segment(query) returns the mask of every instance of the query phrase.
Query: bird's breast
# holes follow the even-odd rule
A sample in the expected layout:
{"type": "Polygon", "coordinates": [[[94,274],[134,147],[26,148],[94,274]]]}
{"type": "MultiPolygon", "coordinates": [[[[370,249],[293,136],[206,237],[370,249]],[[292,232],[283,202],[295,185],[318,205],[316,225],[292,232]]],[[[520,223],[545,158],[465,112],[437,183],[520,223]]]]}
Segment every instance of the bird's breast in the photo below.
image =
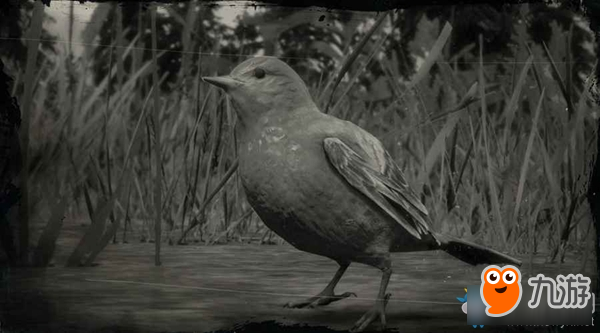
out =
{"type": "Polygon", "coordinates": [[[275,214],[290,215],[307,206],[308,198],[323,195],[323,183],[318,181],[324,179],[323,174],[329,167],[321,145],[318,144],[317,140],[306,138],[288,129],[275,126],[271,126],[253,135],[241,138],[238,144],[238,149],[240,165],[239,172],[249,201],[256,210],[261,210],[275,214]]]}
{"type": "MultiPolygon", "coordinates": [[[[239,145],[241,158],[250,162],[255,165],[258,164],[274,172],[281,173],[285,173],[288,171],[295,170],[299,164],[301,159],[303,145],[301,141],[290,136],[284,128],[275,126],[270,126],[265,128],[255,135],[251,136],[239,145]]],[[[252,168],[252,166],[247,167],[252,168]]]]}

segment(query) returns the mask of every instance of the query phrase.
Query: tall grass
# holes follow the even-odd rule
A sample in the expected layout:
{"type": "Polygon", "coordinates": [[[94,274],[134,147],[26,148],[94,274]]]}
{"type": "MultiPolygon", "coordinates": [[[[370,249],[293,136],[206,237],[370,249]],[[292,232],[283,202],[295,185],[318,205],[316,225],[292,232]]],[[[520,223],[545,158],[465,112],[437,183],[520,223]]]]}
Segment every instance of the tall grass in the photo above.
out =
{"type": "Polygon", "coordinates": [[[20,136],[22,159],[23,166],[20,175],[20,182],[21,196],[19,210],[19,252],[21,261],[28,262],[29,244],[30,213],[29,186],[30,179],[29,166],[29,148],[32,112],[33,104],[33,93],[35,88],[34,73],[37,62],[44,10],[44,5],[40,2],[36,2],[34,8],[28,33],[27,52],[27,60],[24,78],[24,90],[23,97],[20,136]]]}
{"type": "MultiPolygon", "coordinates": [[[[323,74],[321,82],[307,82],[311,90],[321,92],[314,100],[334,115],[357,123],[377,136],[395,158],[429,210],[436,229],[515,253],[532,255],[543,251],[550,260],[563,259],[565,253],[583,251],[591,222],[583,195],[585,183],[576,176],[589,172],[585,156],[595,134],[587,90],[577,91],[570,74],[553,60],[553,46],[537,45],[521,39],[519,46],[523,51],[513,61],[513,77],[500,76],[493,63],[486,63],[481,39],[466,49],[479,48],[475,67],[461,70],[457,57],[446,59],[452,28],[449,23],[439,22],[441,28],[416,74],[406,81],[397,73],[398,59],[381,56],[391,25],[382,13],[371,28],[350,45],[352,50],[337,66],[336,72],[323,74]],[[382,76],[392,95],[386,100],[371,102],[363,94],[357,81],[374,62],[384,69],[382,76]]],[[[62,228],[89,222],[83,236],[71,252],[67,265],[90,265],[110,241],[155,241],[155,264],[160,265],[161,242],[184,244],[201,241],[208,244],[233,240],[263,242],[278,238],[262,225],[246,202],[240,180],[236,178],[235,113],[224,94],[200,81],[201,75],[212,75],[218,57],[201,55],[197,63],[192,63],[192,53],[219,52],[220,44],[210,51],[195,42],[190,26],[202,20],[201,11],[190,11],[177,22],[187,24],[182,34],[182,63],[175,89],[165,93],[157,64],[166,51],[157,49],[156,6],[137,21],[138,31],[151,30],[152,40],[151,58],[144,61],[141,35],[127,41],[117,19],[108,74],[97,86],[85,80],[93,60],[89,51],[76,65],[72,108],[60,108],[66,101],[53,99],[59,115],[52,117],[43,108],[50,79],[34,80],[34,43],[24,74],[19,75],[26,88],[23,96],[24,119],[33,119],[30,127],[36,129],[32,155],[40,161],[28,179],[35,186],[28,191],[40,197],[43,187],[74,199],[66,203],[69,214],[62,228]],[[127,72],[124,64],[131,58],[127,72]]],[[[44,242],[54,239],[61,220],[51,216],[44,242]]],[[[30,214],[42,216],[49,209],[38,204],[30,214]]],[[[569,36],[556,36],[556,44],[569,42],[569,36]]],[[[46,265],[50,259],[40,257],[39,265],[46,265]]]]}
{"type": "Polygon", "coordinates": [[[162,241],[162,228],[161,230],[163,216],[162,215],[162,194],[163,184],[162,161],[161,136],[162,128],[160,118],[159,84],[157,51],[156,28],[156,14],[157,6],[153,6],[151,11],[152,43],[152,52],[153,72],[152,81],[155,89],[153,91],[153,111],[151,120],[153,125],[154,141],[154,185],[155,227],[155,266],[161,266],[160,255],[160,249],[162,241]]]}

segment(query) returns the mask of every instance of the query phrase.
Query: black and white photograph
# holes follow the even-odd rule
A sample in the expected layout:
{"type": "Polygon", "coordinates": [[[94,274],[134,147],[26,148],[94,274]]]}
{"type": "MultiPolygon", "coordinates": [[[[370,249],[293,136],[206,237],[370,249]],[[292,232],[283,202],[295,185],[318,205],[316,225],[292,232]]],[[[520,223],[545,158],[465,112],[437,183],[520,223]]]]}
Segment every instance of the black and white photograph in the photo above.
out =
{"type": "Polygon", "coordinates": [[[1,0],[0,9],[0,333],[33,332],[198,332],[202,333],[307,332],[596,332],[599,324],[600,166],[596,160],[600,145],[600,102],[598,57],[600,37],[600,3],[594,0],[484,1],[144,1],[1,0]]]}

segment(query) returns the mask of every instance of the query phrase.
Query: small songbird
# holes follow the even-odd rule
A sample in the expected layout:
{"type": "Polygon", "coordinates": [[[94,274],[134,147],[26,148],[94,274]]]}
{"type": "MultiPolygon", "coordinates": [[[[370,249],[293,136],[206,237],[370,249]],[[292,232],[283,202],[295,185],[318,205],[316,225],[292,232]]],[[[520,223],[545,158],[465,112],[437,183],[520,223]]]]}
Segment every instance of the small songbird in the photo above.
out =
{"type": "Polygon", "coordinates": [[[442,250],[471,265],[502,263],[521,265],[520,261],[485,247],[436,233],[431,229],[427,210],[406,182],[402,172],[377,138],[350,122],[322,113],[313,101],[304,81],[291,67],[275,57],[257,57],[246,60],[234,68],[230,75],[217,77],[203,77],[204,81],[223,89],[230,97],[238,118],[235,128],[239,158],[239,173],[248,201],[262,221],[273,231],[299,250],[327,257],[337,262],[340,266],[329,284],[317,295],[302,301],[287,303],[286,307],[297,308],[327,304],[354,295],[350,291],[337,296],[333,290],[352,261],[372,266],[383,271],[378,297],[373,307],[356,322],[352,331],[362,331],[378,317],[385,328],[385,307],[390,296],[386,290],[392,271],[390,253],[435,250],[442,250]]]}

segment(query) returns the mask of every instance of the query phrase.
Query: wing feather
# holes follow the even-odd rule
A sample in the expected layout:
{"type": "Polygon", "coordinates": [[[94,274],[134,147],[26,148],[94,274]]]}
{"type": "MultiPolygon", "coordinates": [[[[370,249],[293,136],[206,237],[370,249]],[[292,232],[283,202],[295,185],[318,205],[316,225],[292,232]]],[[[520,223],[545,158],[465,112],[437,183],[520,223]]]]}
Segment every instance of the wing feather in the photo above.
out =
{"type": "Polygon", "coordinates": [[[386,162],[382,172],[374,169],[372,163],[366,160],[341,140],[331,137],[324,140],[324,148],[330,162],[339,173],[343,176],[345,180],[375,203],[412,235],[420,240],[423,235],[428,234],[430,230],[427,220],[427,210],[410,189],[405,181],[400,171],[387,152],[385,156],[386,162]]]}
{"type": "Polygon", "coordinates": [[[385,165],[384,176],[391,179],[395,181],[395,184],[390,184],[390,186],[398,185],[393,188],[399,193],[401,193],[404,198],[413,206],[420,211],[423,215],[428,215],[428,211],[409,186],[405,180],[402,172],[387,151],[385,153],[385,165]]]}

